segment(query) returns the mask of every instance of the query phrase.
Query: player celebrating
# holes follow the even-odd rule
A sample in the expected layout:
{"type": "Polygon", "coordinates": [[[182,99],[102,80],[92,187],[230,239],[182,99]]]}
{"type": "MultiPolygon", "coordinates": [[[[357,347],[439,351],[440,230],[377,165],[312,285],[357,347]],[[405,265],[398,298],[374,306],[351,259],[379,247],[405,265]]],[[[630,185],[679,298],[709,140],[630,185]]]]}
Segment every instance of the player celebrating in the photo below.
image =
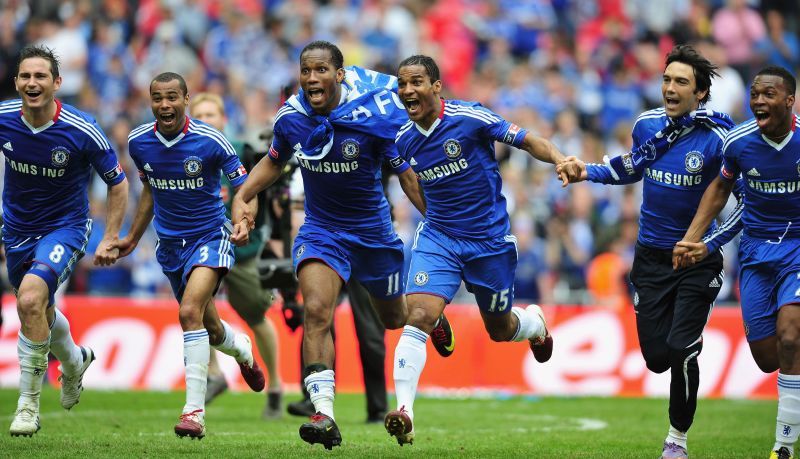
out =
{"type": "Polygon", "coordinates": [[[672,247],[682,236],[689,224],[703,192],[716,174],[721,161],[722,139],[732,123],[727,115],[706,110],[701,106],[710,99],[711,77],[717,75],[715,66],[689,46],[676,46],[668,55],[662,81],[664,107],[645,112],[637,119],[632,132],[634,148],[631,152],[606,161],[606,165],[594,165],[575,160],[581,172],[580,179],[609,184],[626,184],[644,180],[640,228],[630,280],[635,289],[634,303],[640,347],[648,369],[659,374],[671,368],[669,413],[670,427],[662,449],[662,458],[687,458],[687,433],[694,419],[699,381],[698,355],[702,349],[702,333],[723,279],[721,246],[732,238],[738,230],[735,217],[715,232],[713,227],[706,235],[710,257],[687,271],[674,272],[671,261],[672,247]]]}
{"type": "MultiPolygon", "coordinates": [[[[401,61],[398,72],[398,93],[410,119],[397,134],[396,143],[400,156],[410,163],[422,183],[427,206],[425,217],[416,232],[407,284],[409,318],[394,353],[394,378],[398,409],[388,413],[385,419],[385,428],[401,445],[414,441],[413,406],[417,384],[426,360],[425,344],[437,318],[451,300],[463,280],[476,298],[486,330],[493,341],[527,341],[538,362],[546,362],[552,354],[553,340],[547,329],[543,313],[539,306],[531,305],[526,309],[512,306],[514,297],[513,282],[517,262],[516,239],[511,233],[505,198],[501,192],[501,178],[494,152],[494,141],[500,141],[525,150],[539,160],[556,164],[564,160],[564,156],[548,141],[533,135],[475,103],[441,99],[442,85],[437,64],[431,57],[416,55],[401,61]]],[[[560,173],[565,186],[568,180],[566,170],[560,173]]]]}
{"type": "MultiPolygon", "coordinates": [[[[340,289],[353,275],[369,291],[371,300],[386,328],[397,329],[406,323],[407,312],[401,280],[403,275],[403,244],[394,231],[380,179],[381,164],[386,160],[398,175],[401,185],[417,208],[424,212],[424,205],[415,175],[406,162],[398,156],[392,139],[406,117],[392,90],[397,83],[394,77],[356,68],[344,69],[342,52],[330,42],[316,41],[306,46],[300,54],[300,94],[289,99],[276,116],[273,142],[266,160],[260,161],[233,200],[233,222],[253,221],[246,203],[280,176],[283,164],[294,155],[298,158],[304,182],[306,219],[295,240],[292,257],[305,307],[303,354],[306,365],[304,382],[317,412],[310,421],[300,427],[300,437],[310,443],[321,443],[329,449],[341,443],[341,436],[334,419],[334,350],[330,328],[340,289]]],[[[454,343],[449,325],[442,315],[438,320],[435,346],[440,354],[447,356],[452,352],[454,343]]]]}
{"type": "Polygon", "coordinates": [[[205,434],[204,409],[210,346],[235,358],[245,380],[253,391],[261,391],[265,386],[264,376],[253,357],[249,336],[236,332],[225,322],[221,321],[214,305],[213,298],[223,277],[235,262],[230,238],[232,231],[246,232],[250,229],[240,224],[232,229],[225,215],[225,208],[220,198],[221,170],[236,188],[246,179],[247,174],[233,148],[219,131],[199,121],[189,118],[185,113],[189,98],[186,83],[180,75],[167,71],[155,77],[150,84],[151,109],[156,120],[135,128],[128,137],[130,154],[139,171],[144,186],[130,234],[113,246],[120,248],[120,256],[126,256],[133,251],[149,223],[153,218],[159,241],[156,255],[180,305],[179,318],[183,332],[186,391],[186,403],[174,431],[180,437],[202,438],[205,434]]]}
{"type": "Polygon", "coordinates": [[[723,146],[724,159],[719,175],[706,190],[696,214],[682,241],[677,243],[673,253],[674,265],[682,267],[704,263],[693,251],[709,224],[723,207],[740,173],[744,179],[744,194],[747,204],[742,214],[743,234],[739,248],[741,304],[745,330],[754,360],[763,372],[778,371],[778,409],[775,442],[770,459],[792,459],[800,428],[800,308],[800,204],[800,136],[796,137],[800,122],[792,111],[795,101],[796,79],[788,70],[780,67],[766,67],[755,76],[750,91],[750,107],[755,117],[729,132],[723,146]]]}
{"type": "MultiPolygon", "coordinates": [[[[262,417],[266,419],[281,417],[281,381],[278,369],[278,349],[277,334],[272,321],[264,316],[271,303],[271,293],[261,287],[256,262],[264,243],[264,229],[266,214],[260,212],[256,219],[255,226],[246,245],[234,248],[235,262],[225,278],[230,304],[240,317],[246,322],[253,332],[256,344],[266,365],[269,377],[267,400],[262,417]]],[[[190,107],[190,115],[195,119],[205,122],[221,132],[227,122],[222,98],[215,94],[201,93],[193,96],[190,107]]],[[[228,386],[212,351],[209,368],[209,390],[206,395],[206,404],[228,386]],[[216,371],[215,378],[211,377],[212,368],[216,371]],[[215,383],[215,389],[212,393],[211,383],[215,383]]],[[[229,180],[223,177],[224,197],[228,210],[235,191],[229,180]]],[[[240,142],[232,143],[241,161],[245,152],[245,146],[240,142]]],[[[262,208],[267,204],[258,202],[262,208]]]]}
{"type": "Polygon", "coordinates": [[[5,244],[9,279],[17,297],[17,308],[21,324],[17,347],[20,370],[20,396],[10,430],[12,436],[31,436],[39,430],[39,398],[51,351],[61,363],[61,405],[68,410],[80,401],[83,375],[95,357],[90,348],[76,346],[71,335],[68,321],[54,306],[53,296],[60,284],[68,278],[75,263],[83,256],[91,228],[88,204],[88,188],[91,167],[97,171],[108,186],[108,208],[105,232],[94,258],[95,265],[111,265],[117,260],[118,252],[110,246],[118,237],[127,201],[128,183],[109,142],[92,117],[55,99],[62,80],[59,74],[59,61],[49,48],[33,46],[24,48],[20,55],[15,83],[20,99],[0,103],[0,148],[6,157],[5,186],[3,193],[4,224],[2,237],[5,244]]]}

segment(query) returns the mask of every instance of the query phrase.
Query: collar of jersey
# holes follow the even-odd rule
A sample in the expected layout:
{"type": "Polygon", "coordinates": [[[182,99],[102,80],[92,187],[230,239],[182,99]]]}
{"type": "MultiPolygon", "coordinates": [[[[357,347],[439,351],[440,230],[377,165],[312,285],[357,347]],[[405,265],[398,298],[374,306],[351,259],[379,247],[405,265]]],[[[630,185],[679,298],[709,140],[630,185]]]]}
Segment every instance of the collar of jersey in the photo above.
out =
{"type": "Polygon", "coordinates": [[[190,122],[190,119],[187,115],[185,118],[185,124],[181,133],[178,134],[174,139],[168,140],[158,131],[157,126],[157,120],[154,124],[154,129],[155,135],[161,143],[167,147],[171,147],[177,143],[185,136],[188,131],[190,122]]]}
{"type": "Polygon", "coordinates": [[[784,139],[779,143],[773,141],[766,136],[762,134],[760,135],[766,143],[771,146],[778,151],[781,151],[788,143],[792,138],[795,132],[797,125],[797,121],[796,114],[793,114],[792,117],[791,129],[784,139]]]}
{"type": "Polygon", "coordinates": [[[25,118],[21,108],[20,111],[20,117],[22,121],[31,131],[34,134],[40,133],[48,128],[53,125],[58,121],[62,108],[61,102],[57,99],[55,99],[56,106],[56,110],[53,119],[41,126],[37,127],[32,126],[25,118]]]}
{"type": "Polygon", "coordinates": [[[432,124],[429,129],[425,130],[420,125],[415,122],[414,124],[416,128],[420,133],[426,137],[430,136],[438,125],[440,125],[444,116],[445,106],[445,100],[440,98],[441,104],[441,110],[436,120],[432,124]]]}

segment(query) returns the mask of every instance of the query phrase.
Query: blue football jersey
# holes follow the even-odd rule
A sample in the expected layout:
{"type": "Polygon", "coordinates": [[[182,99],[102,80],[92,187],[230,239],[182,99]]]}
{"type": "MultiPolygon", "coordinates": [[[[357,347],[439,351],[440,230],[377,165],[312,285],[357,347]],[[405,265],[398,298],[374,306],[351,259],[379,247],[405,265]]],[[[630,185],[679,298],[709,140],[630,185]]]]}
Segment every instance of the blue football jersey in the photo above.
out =
{"type": "Polygon", "coordinates": [[[800,237],[800,133],[797,129],[800,123],[793,114],[792,130],[781,143],[776,143],[762,135],[754,119],[744,123],[731,130],[725,140],[723,148],[724,159],[720,174],[723,179],[732,180],[741,175],[744,181],[744,199],[745,203],[742,219],[744,226],[744,234],[750,237],[765,239],[777,239],[783,237],[796,238],[800,237]]]}
{"type": "Polygon", "coordinates": [[[84,225],[89,216],[88,191],[92,167],[96,170],[107,184],[114,185],[124,180],[125,176],[120,166],[115,152],[93,117],[71,106],[56,100],[56,113],[52,121],[35,129],[22,116],[22,101],[18,99],[0,103],[0,149],[5,157],[5,183],[3,193],[4,226],[13,233],[37,235],[67,226],[84,225]]]}
{"type": "Polygon", "coordinates": [[[454,100],[442,100],[442,112],[427,132],[411,120],[398,131],[396,142],[398,151],[416,173],[423,188],[427,204],[426,221],[438,230],[452,237],[475,239],[486,239],[510,234],[510,223],[506,205],[506,200],[501,191],[502,181],[495,154],[494,143],[498,141],[517,147],[521,145],[527,132],[477,103],[454,100]]]}
{"type": "Polygon", "coordinates": [[[154,225],[159,238],[174,238],[193,239],[218,229],[226,223],[225,207],[220,195],[221,171],[227,176],[234,187],[238,187],[245,181],[247,174],[234,149],[219,131],[201,121],[187,118],[183,131],[172,139],[167,139],[157,130],[155,121],[138,126],[129,134],[128,141],[130,154],[139,171],[140,179],[150,185],[154,202],[154,225]]]}
{"type": "MultiPolygon", "coordinates": [[[[298,158],[304,185],[306,222],[326,227],[339,228],[351,231],[373,231],[377,234],[393,233],[389,204],[384,194],[381,182],[381,169],[384,161],[388,162],[396,173],[402,173],[410,167],[399,157],[392,141],[342,126],[335,126],[332,148],[323,158],[315,160],[298,158]]],[[[306,141],[311,133],[318,125],[316,121],[287,104],[279,110],[274,123],[274,137],[268,156],[274,162],[283,163],[291,159],[306,141]]]]}
{"type": "MultiPolygon", "coordinates": [[[[658,249],[672,249],[676,243],[681,240],[692,221],[705,189],[715,178],[722,162],[722,145],[726,130],[720,127],[694,126],[683,133],[672,145],[669,150],[647,167],[642,174],[623,177],[618,180],[613,178],[610,169],[604,165],[587,164],[588,172],[593,181],[604,183],[623,184],[643,180],[643,197],[639,221],[640,227],[638,241],[645,246],[658,249]]],[[[637,118],[632,131],[633,149],[637,148],[668,124],[664,108],[657,108],[643,113],[637,118]]],[[[712,223],[706,236],[716,230],[716,223],[712,223]]]]}

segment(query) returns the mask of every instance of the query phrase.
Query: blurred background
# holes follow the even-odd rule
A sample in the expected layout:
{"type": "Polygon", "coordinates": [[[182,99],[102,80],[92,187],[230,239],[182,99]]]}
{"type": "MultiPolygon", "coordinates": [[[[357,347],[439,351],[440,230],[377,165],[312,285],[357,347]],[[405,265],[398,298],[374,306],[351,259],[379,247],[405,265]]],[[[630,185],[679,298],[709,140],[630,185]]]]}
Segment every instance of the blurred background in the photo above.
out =
{"type": "MultiPolygon", "coordinates": [[[[137,177],[127,152],[126,136],[135,125],[152,120],[148,92],[149,79],[161,71],[174,71],[186,77],[190,94],[208,90],[224,97],[228,117],[227,136],[267,150],[260,136],[287,95],[295,92],[299,50],[313,39],[331,40],[343,50],[346,65],[358,65],[393,74],[400,59],[419,52],[434,57],[440,66],[446,97],[478,101],[513,122],[551,140],[564,152],[595,163],[630,149],[632,123],[640,112],[661,105],[661,77],[666,53],[677,43],[691,43],[720,68],[720,78],[713,80],[710,107],[730,114],[737,123],[750,117],[746,85],[758,69],[768,63],[782,65],[796,73],[800,64],[800,3],[795,0],[303,0],[31,0],[0,0],[0,100],[16,97],[12,78],[19,50],[28,43],[47,44],[61,56],[63,83],[57,97],[95,115],[116,149],[129,177],[137,177]]],[[[517,303],[576,305],[627,313],[630,300],[626,279],[638,230],[641,184],[614,187],[584,182],[562,190],[550,166],[534,161],[524,152],[499,144],[498,151],[513,228],[520,245],[515,287],[517,303]]],[[[133,255],[109,269],[95,269],[87,256],[67,287],[72,294],[171,299],[169,286],[154,257],[154,235],[148,235],[133,255]]],[[[409,245],[419,218],[395,181],[387,188],[394,208],[398,233],[409,245]]],[[[95,227],[90,253],[101,237],[106,187],[97,176],[91,194],[95,227]]],[[[718,304],[737,306],[736,256],[726,256],[726,280],[718,304]]],[[[129,223],[142,185],[131,180],[129,223]]],[[[471,294],[457,297],[455,303],[472,303],[471,294]]]]}

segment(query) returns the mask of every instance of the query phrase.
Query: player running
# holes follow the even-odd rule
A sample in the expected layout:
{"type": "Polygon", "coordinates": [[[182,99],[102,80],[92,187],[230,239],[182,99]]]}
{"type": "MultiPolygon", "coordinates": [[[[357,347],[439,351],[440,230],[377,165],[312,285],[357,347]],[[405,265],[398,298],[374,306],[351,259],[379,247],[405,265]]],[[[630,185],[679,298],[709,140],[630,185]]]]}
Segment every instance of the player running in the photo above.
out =
{"type": "Polygon", "coordinates": [[[20,370],[20,396],[10,430],[12,436],[32,436],[40,429],[39,406],[42,383],[48,366],[48,353],[52,352],[61,364],[61,406],[68,410],[80,401],[83,375],[96,357],[90,348],[76,346],[71,335],[68,321],[54,305],[53,297],[59,285],[69,277],[73,267],[84,254],[92,224],[89,218],[88,187],[92,169],[96,170],[108,186],[107,219],[104,236],[95,253],[94,265],[110,265],[116,261],[119,253],[110,246],[118,237],[127,201],[128,183],[114,151],[92,116],[54,99],[62,80],[59,74],[59,61],[49,48],[31,45],[21,51],[15,83],[20,99],[0,103],[0,147],[6,160],[3,200],[4,222],[2,238],[5,245],[9,279],[17,298],[17,309],[21,323],[17,348],[20,370]]]}
{"type": "MultiPolygon", "coordinates": [[[[395,350],[394,377],[398,409],[388,413],[385,419],[386,430],[402,445],[414,440],[413,407],[417,385],[426,361],[426,343],[435,323],[455,294],[463,280],[476,298],[485,327],[493,341],[527,341],[537,361],[546,362],[552,354],[553,340],[547,329],[543,312],[539,306],[531,305],[524,309],[514,306],[513,280],[517,262],[516,238],[511,234],[505,198],[501,192],[501,177],[495,157],[494,142],[499,141],[525,150],[537,159],[557,165],[566,158],[548,141],[535,136],[475,103],[441,99],[442,85],[437,64],[431,57],[416,55],[401,61],[398,72],[398,93],[410,119],[397,134],[396,143],[400,156],[411,165],[422,184],[427,208],[425,219],[417,228],[407,282],[408,320],[395,350]]],[[[567,170],[560,173],[564,186],[569,182],[567,170]]]]}
{"type": "Polygon", "coordinates": [[[761,370],[768,373],[778,370],[778,406],[775,442],[770,455],[770,459],[791,459],[794,455],[794,445],[800,433],[800,311],[800,194],[800,122],[792,111],[795,102],[796,78],[787,70],[780,67],[767,67],[758,72],[750,87],[750,107],[755,117],[731,130],[724,140],[723,151],[724,157],[721,171],[705,192],[696,214],[682,241],[678,242],[673,252],[673,260],[677,268],[704,262],[695,252],[699,240],[713,219],[724,206],[738,176],[743,175],[746,206],[742,214],[743,232],[739,248],[741,302],[745,333],[754,359],[761,370]]]}
{"type": "MultiPolygon", "coordinates": [[[[372,303],[386,328],[395,329],[405,325],[407,314],[403,285],[403,244],[394,231],[386,198],[380,181],[382,164],[387,161],[398,175],[401,185],[416,207],[424,213],[424,205],[414,173],[396,151],[393,140],[398,129],[407,118],[392,89],[397,84],[394,77],[358,68],[344,69],[342,52],[330,42],[316,41],[306,46],[300,54],[300,94],[290,98],[276,115],[273,140],[267,159],[260,161],[235,197],[232,212],[234,222],[254,221],[246,204],[279,177],[284,163],[294,156],[298,158],[304,183],[306,219],[294,242],[293,260],[305,306],[303,353],[306,364],[304,382],[317,412],[299,431],[301,438],[310,443],[321,443],[328,450],[341,443],[341,436],[334,419],[334,350],[330,328],[340,289],[353,275],[369,292],[372,303]]],[[[436,350],[445,357],[452,352],[454,343],[449,324],[443,316],[437,316],[436,350]]]]}
{"type": "Polygon", "coordinates": [[[134,250],[152,219],[159,238],[156,255],[179,303],[179,318],[183,333],[186,392],[186,402],[174,430],[179,437],[203,438],[206,432],[204,415],[210,346],[236,359],[243,377],[252,390],[261,391],[265,384],[264,376],[253,356],[249,336],[236,332],[218,316],[213,299],[222,279],[235,262],[231,238],[232,231],[246,232],[250,229],[240,224],[233,228],[225,215],[225,207],[220,198],[221,170],[235,187],[240,186],[248,176],[234,149],[219,131],[202,122],[189,118],[186,113],[189,97],[186,83],[180,75],[167,71],[155,77],[150,84],[151,109],[156,120],[135,128],[128,137],[130,154],[139,172],[144,187],[129,235],[114,245],[120,249],[120,256],[126,256],[134,250]]]}

